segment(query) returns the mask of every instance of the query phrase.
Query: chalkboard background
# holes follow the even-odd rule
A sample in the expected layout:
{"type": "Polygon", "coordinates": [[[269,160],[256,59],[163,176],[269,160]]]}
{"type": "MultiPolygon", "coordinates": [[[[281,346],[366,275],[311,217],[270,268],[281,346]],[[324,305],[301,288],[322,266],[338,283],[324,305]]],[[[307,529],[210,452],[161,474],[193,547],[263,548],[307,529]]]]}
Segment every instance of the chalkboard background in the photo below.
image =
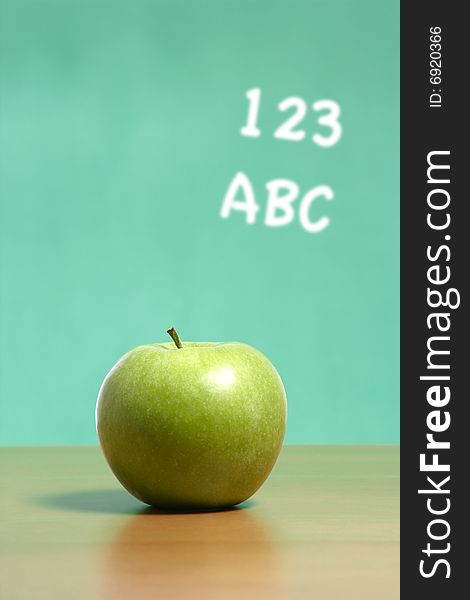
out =
{"type": "Polygon", "coordinates": [[[95,443],[94,402],[102,378],[120,355],[135,345],[166,339],[165,329],[173,324],[186,340],[238,340],[252,344],[268,354],[284,379],[289,401],[288,443],[392,443],[398,441],[398,234],[399,4],[397,0],[192,1],[99,0],[0,0],[1,372],[1,444],[95,443]],[[277,228],[265,225],[268,182],[279,178],[293,180],[300,188],[292,223],[277,228]],[[259,208],[255,224],[247,224],[245,213],[233,210],[225,220],[220,213],[228,187],[238,171],[250,180],[259,208]],[[313,143],[313,133],[329,135],[311,104],[328,98],[340,105],[341,138],[329,148],[313,143]],[[280,112],[278,104],[292,95],[304,99],[308,111],[296,129],[307,133],[300,141],[275,138],[274,133],[293,111],[280,112]],[[301,199],[312,187],[329,185],[335,197],[330,201],[318,197],[309,213],[313,221],[327,215],[329,225],[317,234],[305,231],[297,217],[301,199]],[[248,114],[247,91],[261,89],[256,138],[240,135],[248,114]]]}

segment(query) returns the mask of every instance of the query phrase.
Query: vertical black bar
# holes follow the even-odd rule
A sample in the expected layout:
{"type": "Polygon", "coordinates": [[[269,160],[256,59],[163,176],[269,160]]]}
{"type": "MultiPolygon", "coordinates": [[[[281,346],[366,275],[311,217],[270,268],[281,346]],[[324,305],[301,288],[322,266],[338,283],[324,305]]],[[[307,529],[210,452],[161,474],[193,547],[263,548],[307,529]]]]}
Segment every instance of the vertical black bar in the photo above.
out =
{"type": "Polygon", "coordinates": [[[467,526],[462,514],[468,503],[464,488],[468,471],[470,424],[466,417],[470,395],[464,381],[465,373],[470,371],[465,314],[470,263],[470,223],[465,220],[464,213],[470,205],[470,195],[463,185],[470,168],[464,164],[469,153],[464,147],[468,125],[468,109],[464,90],[468,88],[468,65],[470,32],[463,15],[464,3],[430,1],[423,3],[401,2],[401,361],[401,598],[406,599],[459,599],[468,593],[465,581],[470,571],[467,565],[465,541],[467,526]],[[425,471],[420,466],[420,454],[428,466],[434,459],[441,465],[450,465],[450,471],[425,471]],[[450,448],[427,448],[432,443],[427,434],[436,442],[450,442],[450,448]],[[452,305],[456,305],[460,295],[460,307],[441,306],[438,293],[452,305]],[[429,354],[429,350],[449,350],[449,354],[429,354]],[[450,398],[446,405],[445,386],[449,388],[450,398]],[[420,379],[420,377],[449,377],[449,379],[420,379]],[[429,160],[436,165],[428,174],[429,160]]]}

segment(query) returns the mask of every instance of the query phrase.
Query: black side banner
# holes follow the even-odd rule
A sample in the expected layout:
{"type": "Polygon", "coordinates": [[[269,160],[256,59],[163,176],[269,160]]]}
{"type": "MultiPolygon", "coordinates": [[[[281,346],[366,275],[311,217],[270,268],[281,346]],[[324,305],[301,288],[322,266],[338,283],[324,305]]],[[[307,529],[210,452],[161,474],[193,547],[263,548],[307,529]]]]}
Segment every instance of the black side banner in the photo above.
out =
{"type": "Polygon", "coordinates": [[[466,316],[470,232],[464,215],[470,204],[469,192],[464,189],[464,180],[470,170],[465,163],[470,152],[463,147],[467,140],[468,106],[464,107],[468,75],[466,42],[470,37],[463,13],[464,3],[432,1],[420,4],[401,2],[401,418],[401,598],[456,599],[467,595],[465,581],[470,575],[465,544],[467,525],[463,514],[469,503],[465,490],[468,468],[470,434],[466,417],[469,393],[464,380],[469,373],[466,316]]]}

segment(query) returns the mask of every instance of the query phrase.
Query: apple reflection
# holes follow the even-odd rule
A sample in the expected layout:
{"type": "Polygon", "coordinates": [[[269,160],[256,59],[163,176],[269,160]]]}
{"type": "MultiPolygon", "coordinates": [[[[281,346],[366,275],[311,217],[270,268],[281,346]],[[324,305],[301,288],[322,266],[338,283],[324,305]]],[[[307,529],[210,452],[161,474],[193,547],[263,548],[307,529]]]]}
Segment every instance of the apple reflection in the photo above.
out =
{"type": "Polygon", "coordinates": [[[241,598],[248,593],[259,598],[280,598],[279,561],[275,544],[270,538],[269,530],[253,508],[249,505],[218,512],[184,513],[170,514],[150,508],[128,519],[110,546],[104,560],[101,597],[109,600],[160,598],[190,599],[207,598],[241,598]]]}

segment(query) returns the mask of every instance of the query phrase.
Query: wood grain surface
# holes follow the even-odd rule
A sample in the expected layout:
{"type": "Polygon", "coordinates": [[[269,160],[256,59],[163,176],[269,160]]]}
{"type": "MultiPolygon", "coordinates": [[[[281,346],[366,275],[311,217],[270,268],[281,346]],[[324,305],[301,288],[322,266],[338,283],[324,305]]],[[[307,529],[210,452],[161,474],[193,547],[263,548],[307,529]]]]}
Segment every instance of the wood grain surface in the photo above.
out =
{"type": "Polygon", "coordinates": [[[251,599],[386,600],[399,598],[399,449],[395,446],[286,446],[269,480],[253,498],[237,508],[221,512],[171,514],[144,506],[122,489],[109,470],[98,447],[4,448],[0,450],[1,477],[0,596],[3,600],[84,599],[96,600],[197,599],[251,599]]]}

